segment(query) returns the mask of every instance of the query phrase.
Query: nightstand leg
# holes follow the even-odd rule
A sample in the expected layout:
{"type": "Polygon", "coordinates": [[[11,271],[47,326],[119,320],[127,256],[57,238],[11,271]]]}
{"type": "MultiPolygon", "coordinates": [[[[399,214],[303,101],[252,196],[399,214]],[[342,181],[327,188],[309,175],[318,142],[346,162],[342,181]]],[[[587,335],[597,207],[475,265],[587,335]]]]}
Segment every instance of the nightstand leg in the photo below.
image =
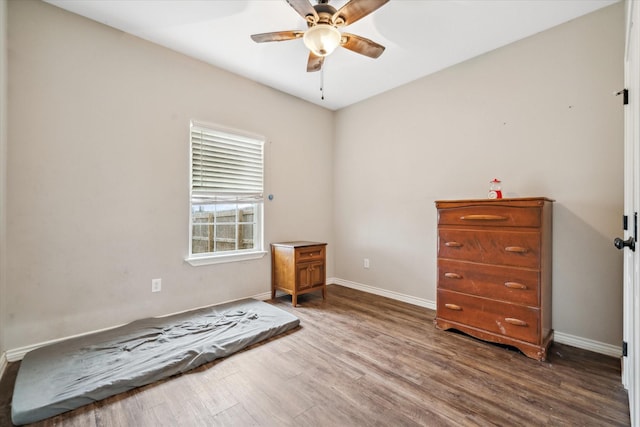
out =
{"type": "Polygon", "coordinates": [[[271,294],[271,298],[272,300],[275,299],[276,295],[276,291],[275,288],[272,287],[271,294]]]}
{"type": "Polygon", "coordinates": [[[294,294],[292,294],[292,306],[295,307],[297,306],[297,296],[294,292],[294,294]]]}
{"type": "Polygon", "coordinates": [[[322,287],[322,296],[323,300],[326,300],[326,285],[322,287]]]}

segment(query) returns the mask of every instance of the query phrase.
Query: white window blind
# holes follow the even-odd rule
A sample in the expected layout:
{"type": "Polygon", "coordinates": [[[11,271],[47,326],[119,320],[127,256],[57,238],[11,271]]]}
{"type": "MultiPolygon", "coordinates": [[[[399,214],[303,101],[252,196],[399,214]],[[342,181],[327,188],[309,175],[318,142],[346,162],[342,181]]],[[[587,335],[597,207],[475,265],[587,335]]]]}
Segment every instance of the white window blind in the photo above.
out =
{"type": "Polygon", "coordinates": [[[264,138],[245,133],[191,121],[190,129],[191,177],[191,186],[189,235],[190,245],[189,254],[186,261],[195,266],[225,262],[240,261],[259,258],[267,254],[264,250],[263,217],[264,138]]]}
{"type": "Polygon", "coordinates": [[[233,134],[192,123],[191,130],[192,178],[192,202],[204,203],[254,202],[263,200],[263,153],[264,141],[259,139],[233,134]]]}

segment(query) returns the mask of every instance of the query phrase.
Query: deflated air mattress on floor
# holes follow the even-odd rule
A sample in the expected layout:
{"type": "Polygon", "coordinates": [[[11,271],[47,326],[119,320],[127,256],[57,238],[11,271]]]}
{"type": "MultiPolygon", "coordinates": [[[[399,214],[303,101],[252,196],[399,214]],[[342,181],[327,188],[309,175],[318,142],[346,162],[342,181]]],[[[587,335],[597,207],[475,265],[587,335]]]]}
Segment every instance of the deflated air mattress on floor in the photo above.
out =
{"type": "Polygon", "coordinates": [[[26,354],[20,366],[15,385],[12,403],[12,422],[17,425],[32,423],[129,390],[190,370],[215,359],[227,356],[248,346],[296,327],[299,323],[299,319],[287,312],[261,301],[248,299],[165,317],[144,319],[110,330],[68,340],[36,349],[26,354]]]}

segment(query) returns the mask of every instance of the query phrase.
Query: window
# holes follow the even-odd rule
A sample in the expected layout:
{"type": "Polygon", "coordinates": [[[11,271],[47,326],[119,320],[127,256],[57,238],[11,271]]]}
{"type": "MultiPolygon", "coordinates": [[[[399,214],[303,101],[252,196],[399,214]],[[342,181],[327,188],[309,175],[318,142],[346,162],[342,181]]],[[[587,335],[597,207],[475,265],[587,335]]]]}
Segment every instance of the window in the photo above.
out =
{"type": "Polygon", "coordinates": [[[263,221],[263,197],[264,139],[208,125],[191,122],[190,142],[191,160],[190,217],[190,251],[187,260],[191,265],[196,265],[252,259],[264,256],[262,227],[263,221]]]}

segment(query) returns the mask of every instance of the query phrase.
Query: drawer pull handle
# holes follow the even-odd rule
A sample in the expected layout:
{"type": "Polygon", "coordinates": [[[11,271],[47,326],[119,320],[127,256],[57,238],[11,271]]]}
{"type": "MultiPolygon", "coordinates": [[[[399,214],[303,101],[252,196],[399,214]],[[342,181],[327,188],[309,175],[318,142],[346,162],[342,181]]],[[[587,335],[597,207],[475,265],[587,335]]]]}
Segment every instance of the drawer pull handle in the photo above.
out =
{"type": "Polygon", "coordinates": [[[528,326],[528,324],[526,322],[519,319],[513,318],[505,318],[505,321],[510,324],[517,326],[528,326]]]}
{"type": "Polygon", "coordinates": [[[516,282],[506,282],[505,281],[504,286],[511,289],[518,289],[523,290],[527,289],[527,286],[523,284],[516,282]]]}
{"type": "Polygon", "coordinates": [[[454,279],[461,279],[462,277],[462,276],[456,273],[454,273],[448,272],[444,274],[445,278],[454,279]]]}
{"type": "Polygon", "coordinates": [[[504,216],[495,215],[483,214],[474,214],[472,215],[468,215],[462,216],[461,215],[460,220],[470,220],[491,221],[500,221],[507,220],[508,218],[504,216]]]}
{"type": "Polygon", "coordinates": [[[462,247],[463,245],[461,243],[453,241],[454,242],[446,242],[445,245],[447,247],[462,247]]]}
{"type": "Polygon", "coordinates": [[[461,311],[462,309],[463,308],[459,306],[454,304],[447,303],[446,305],[445,303],[445,307],[452,310],[461,311]]]}
{"type": "Polygon", "coordinates": [[[528,252],[528,249],[523,247],[513,246],[508,246],[510,247],[505,247],[505,251],[508,252],[517,253],[521,253],[523,254],[528,252]]]}

